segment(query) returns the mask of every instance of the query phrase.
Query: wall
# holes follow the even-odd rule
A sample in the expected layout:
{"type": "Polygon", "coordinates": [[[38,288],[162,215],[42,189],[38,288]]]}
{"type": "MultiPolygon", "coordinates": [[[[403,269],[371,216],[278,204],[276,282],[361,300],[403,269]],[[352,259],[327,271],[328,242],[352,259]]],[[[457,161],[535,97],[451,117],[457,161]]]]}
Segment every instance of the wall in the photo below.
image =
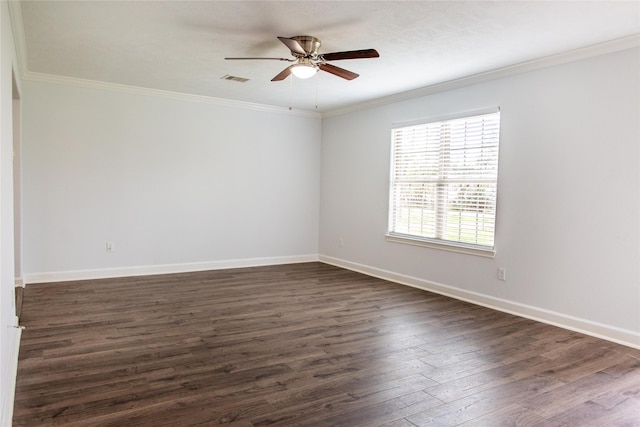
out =
{"type": "Polygon", "coordinates": [[[640,130],[639,49],[630,49],[418,98],[326,118],[322,130],[322,168],[320,252],[324,261],[508,311],[640,347],[640,256],[639,221],[640,175],[639,152],[640,130]],[[496,246],[497,254],[494,259],[386,242],[391,124],[494,106],[501,107],[501,133],[496,246]],[[496,272],[499,266],[507,268],[507,281],[498,281],[496,272]]]}
{"type": "MultiPolygon", "coordinates": [[[[16,62],[16,54],[13,41],[10,17],[7,2],[0,2],[0,9],[0,425],[5,426],[11,425],[20,333],[15,315],[14,270],[14,223],[13,212],[14,208],[13,197],[13,115],[13,67],[16,62]]],[[[20,78],[16,77],[17,89],[20,84],[20,78]]]]}
{"type": "Polygon", "coordinates": [[[320,147],[320,117],[258,110],[136,93],[25,80],[23,101],[23,268],[26,282],[153,273],[317,259],[318,246],[320,147]],[[114,252],[106,252],[106,241],[113,242],[114,252]]]}

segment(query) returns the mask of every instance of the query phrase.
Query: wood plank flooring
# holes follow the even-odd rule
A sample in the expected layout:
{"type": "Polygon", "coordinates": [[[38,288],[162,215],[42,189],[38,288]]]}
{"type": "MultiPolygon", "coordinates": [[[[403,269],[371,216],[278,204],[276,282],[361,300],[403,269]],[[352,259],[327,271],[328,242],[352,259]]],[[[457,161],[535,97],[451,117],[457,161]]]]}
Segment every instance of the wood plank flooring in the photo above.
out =
{"type": "Polygon", "coordinates": [[[640,426],[640,351],[616,344],[319,263],[302,264],[130,278],[31,285],[25,289],[21,321],[26,328],[22,335],[14,416],[14,426],[66,425],[85,426],[194,426],[223,424],[236,427],[289,426],[565,426],[640,426]]]}

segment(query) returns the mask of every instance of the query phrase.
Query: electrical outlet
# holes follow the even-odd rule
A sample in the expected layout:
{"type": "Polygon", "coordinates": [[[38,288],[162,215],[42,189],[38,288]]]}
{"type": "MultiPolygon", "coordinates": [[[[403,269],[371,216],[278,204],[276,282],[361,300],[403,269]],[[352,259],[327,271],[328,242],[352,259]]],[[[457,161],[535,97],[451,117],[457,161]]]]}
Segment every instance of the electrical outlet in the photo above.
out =
{"type": "Polygon", "coordinates": [[[506,268],[502,267],[499,267],[498,269],[498,273],[497,275],[499,280],[506,281],[506,268]]]}
{"type": "Polygon", "coordinates": [[[338,240],[338,243],[339,247],[343,247],[344,242],[342,237],[341,236],[338,240]]]}
{"type": "Polygon", "coordinates": [[[110,241],[107,241],[106,244],[105,249],[106,247],[106,252],[113,252],[115,250],[114,243],[110,241]]]}

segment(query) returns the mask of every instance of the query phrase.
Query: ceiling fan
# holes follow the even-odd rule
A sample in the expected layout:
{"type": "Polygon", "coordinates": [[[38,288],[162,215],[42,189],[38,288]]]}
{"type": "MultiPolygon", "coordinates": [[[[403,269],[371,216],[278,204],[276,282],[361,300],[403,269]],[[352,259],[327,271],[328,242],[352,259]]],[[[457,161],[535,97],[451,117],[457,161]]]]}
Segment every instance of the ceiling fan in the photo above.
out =
{"type": "Polygon", "coordinates": [[[380,56],[375,49],[368,49],[318,54],[321,43],[320,39],[310,36],[294,36],[292,37],[277,37],[290,51],[294,59],[282,58],[248,57],[226,57],[225,60],[277,60],[295,63],[286,68],[274,77],[271,81],[280,81],[286,79],[291,73],[302,79],[312,77],[319,69],[347,80],[353,80],[360,75],[328,63],[330,61],[350,59],[375,58],[380,56]]]}

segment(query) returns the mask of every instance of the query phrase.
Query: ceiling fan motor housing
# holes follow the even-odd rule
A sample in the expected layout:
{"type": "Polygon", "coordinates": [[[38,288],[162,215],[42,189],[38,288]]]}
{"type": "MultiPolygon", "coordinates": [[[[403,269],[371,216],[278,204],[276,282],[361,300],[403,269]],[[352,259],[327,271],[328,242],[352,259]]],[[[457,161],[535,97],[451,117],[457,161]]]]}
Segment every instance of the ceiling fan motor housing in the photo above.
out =
{"type": "MultiPolygon", "coordinates": [[[[311,36],[295,36],[290,39],[296,40],[307,54],[306,57],[309,58],[316,58],[318,55],[318,51],[321,45],[321,41],[315,37],[311,36]]],[[[301,57],[301,54],[291,51],[291,54],[297,57],[301,57]]]]}

